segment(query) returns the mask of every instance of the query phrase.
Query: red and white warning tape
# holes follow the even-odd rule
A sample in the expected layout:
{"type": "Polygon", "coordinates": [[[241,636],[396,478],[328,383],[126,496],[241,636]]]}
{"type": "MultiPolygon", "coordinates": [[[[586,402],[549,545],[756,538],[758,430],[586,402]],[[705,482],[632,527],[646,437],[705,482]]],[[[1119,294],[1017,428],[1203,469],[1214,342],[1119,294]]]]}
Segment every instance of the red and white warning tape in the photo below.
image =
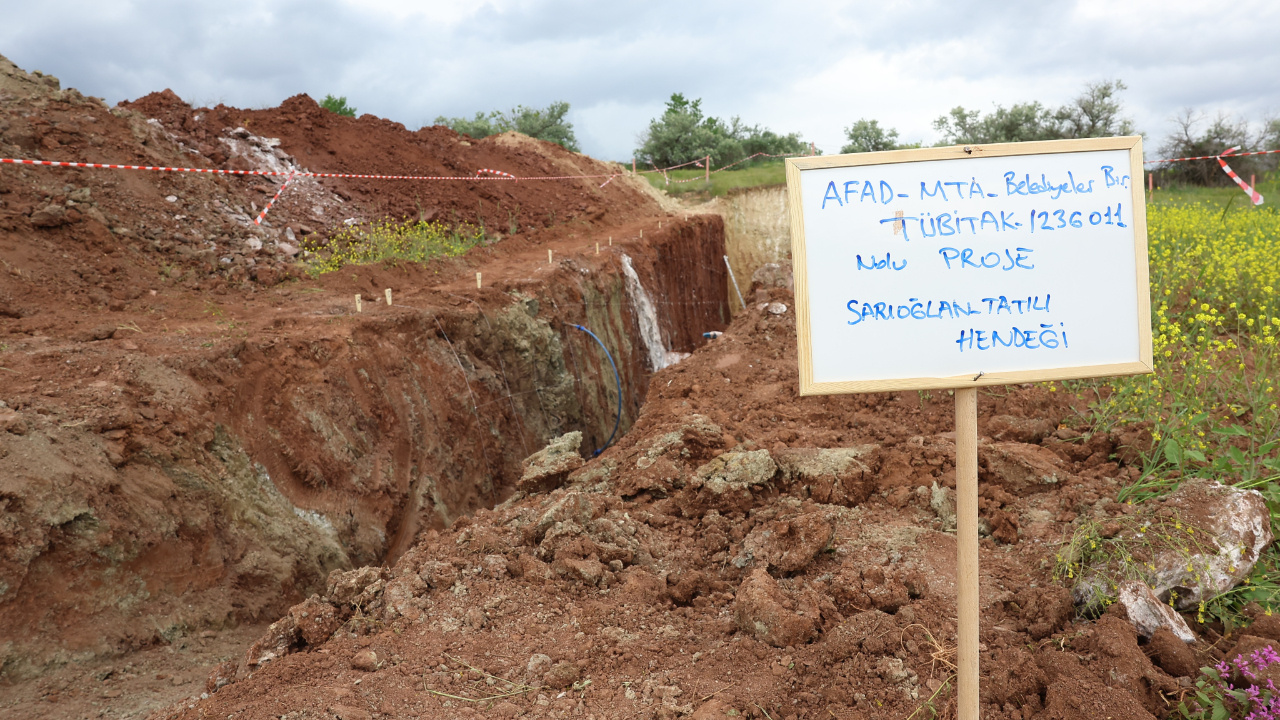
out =
{"type": "MultiPolygon", "coordinates": [[[[297,171],[229,170],[222,169],[129,165],[0,158],[0,164],[11,164],[76,168],[138,170],[147,171],[176,172],[253,176],[282,176],[389,180],[470,181],[497,181],[518,179],[512,174],[499,173],[506,177],[465,176],[433,176],[324,173],[297,171]]],[[[484,171],[494,173],[499,171],[484,171]]]]}
{"type": "MultiPolygon", "coordinates": [[[[1214,160],[1218,158],[1218,154],[1213,156],[1204,156],[1160,159],[1144,161],[1144,164],[1150,164],[1202,160],[1214,160]]],[[[1258,155],[1263,155],[1280,153],[1280,149],[1275,150],[1268,150],[1243,153],[1238,153],[1233,156],[1237,157],[1242,157],[1258,155]]],[[[1228,151],[1221,154],[1228,155],[1231,151],[1228,151]]]]}
{"type": "Polygon", "coordinates": [[[281,195],[292,180],[296,177],[296,173],[289,175],[281,185],[277,192],[266,205],[255,220],[255,224],[260,225],[270,209],[281,195]]]}
{"type": "Polygon", "coordinates": [[[1236,146],[1225,151],[1216,158],[1225,173],[1248,195],[1255,206],[1263,204],[1263,196],[1247,183],[1242,180],[1227,164],[1221,157],[1230,155],[1240,148],[1236,146]]]}

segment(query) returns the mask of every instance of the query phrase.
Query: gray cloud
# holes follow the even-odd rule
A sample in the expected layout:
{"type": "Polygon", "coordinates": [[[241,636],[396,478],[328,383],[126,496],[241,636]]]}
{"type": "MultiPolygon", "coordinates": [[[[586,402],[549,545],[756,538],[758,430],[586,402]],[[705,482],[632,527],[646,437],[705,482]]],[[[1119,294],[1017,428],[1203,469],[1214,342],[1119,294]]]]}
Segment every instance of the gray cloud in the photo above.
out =
{"type": "Polygon", "coordinates": [[[567,100],[585,151],[604,158],[629,159],[636,138],[674,90],[703,99],[707,111],[806,135],[829,152],[838,149],[843,127],[860,117],[879,118],[911,139],[934,141],[931,120],[957,104],[976,109],[1034,99],[1050,104],[1066,102],[1090,81],[1121,77],[1130,87],[1123,100],[1134,119],[1157,143],[1170,129],[1169,119],[1183,107],[1228,111],[1257,121],[1280,104],[1280,42],[1280,6],[1258,0],[1237,2],[1230,20],[1200,3],[1079,1],[1067,5],[943,0],[891,3],[648,2],[603,3],[580,0],[499,0],[464,9],[319,0],[315,2],[246,0],[188,3],[141,0],[127,4],[90,2],[29,3],[7,9],[0,50],[21,66],[53,73],[69,85],[114,102],[169,87],[190,102],[266,107],[296,93],[345,95],[358,108],[416,127],[437,117],[567,100]],[[1216,28],[1230,25],[1230,43],[1216,28]]]}

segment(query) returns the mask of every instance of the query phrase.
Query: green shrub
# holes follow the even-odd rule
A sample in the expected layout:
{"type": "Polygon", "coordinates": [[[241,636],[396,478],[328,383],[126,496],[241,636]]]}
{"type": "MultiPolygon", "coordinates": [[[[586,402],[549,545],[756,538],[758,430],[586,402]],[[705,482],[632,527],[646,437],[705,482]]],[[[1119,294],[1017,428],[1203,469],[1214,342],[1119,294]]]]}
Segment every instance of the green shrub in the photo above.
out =
{"type": "Polygon", "coordinates": [[[797,133],[781,135],[759,126],[748,126],[736,116],[726,123],[718,118],[703,115],[700,99],[689,100],[680,93],[673,93],[662,116],[651,120],[649,126],[635,155],[638,162],[656,167],[667,167],[711,156],[713,165],[718,167],[737,162],[757,153],[776,155],[805,152],[808,148],[797,133]]]}
{"type": "Polygon", "coordinates": [[[571,124],[566,119],[570,106],[568,102],[557,101],[542,109],[519,106],[508,112],[494,111],[487,114],[478,111],[473,118],[458,117],[450,118],[442,116],[436,118],[435,123],[477,139],[504,132],[513,131],[535,138],[555,143],[573,152],[579,152],[579,146],[571,124]]]}
{"type": "Polygon", "coordinates": [[[348,117],[355,117],[357,112],[356,108],[347,104],[347,100],[346,96],[336,97],[330,94],[325,96],[325,98],[319,103],[322,108],[340,115],[348,117]]]}

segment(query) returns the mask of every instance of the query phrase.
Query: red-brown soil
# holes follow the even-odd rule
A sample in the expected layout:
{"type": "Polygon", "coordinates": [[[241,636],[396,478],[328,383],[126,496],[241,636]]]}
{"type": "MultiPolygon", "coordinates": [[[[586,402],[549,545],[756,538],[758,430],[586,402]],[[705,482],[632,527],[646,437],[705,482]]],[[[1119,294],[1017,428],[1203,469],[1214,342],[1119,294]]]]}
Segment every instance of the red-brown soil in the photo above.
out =
{"type": "MultiPolygon", "coordinates": [[[[720,218],[666,213],[631,179],[478,183],[297,180],[259,229],[248,223],[280,180],[16,167],[0,166],[0,704],[5,717],[154,716],[191,718],[646,717],[892,718],[954,716],[955,538],[948,525],[953,472],[952,403],[947,392],[797,398],[793,301],[786,289],[757,287],[723,336],[705,343],[702,331],[725,329],[729,310],[720,218]],[[453,261],[348,268],[312,281],[290,260],[294,243],[356,219],[389,215],[483,224],[496,241],[453,261]],[[584,456],[605,442],[620,402],[626,435],[552,491],[514,493],[523,459],[563,432],[582,431],[584,456]],[[637,303],[622,282],[624,253],[655,303],[665,349],[693,355],[653,375],[640,336],[637,303]],[[619,361],[622,397],[597,346],[571,323],[597,331],[619,361]],[[372,301],[391,287],[394,306],[372,301]]],[[[1076,519],[1131,512],[1114,501],[1143,436],[1084,435],[1066,394],[1028,385],[981,393],[983,718],[1166,718],[1191,684],[1178,673],[1220,657],[1225,642],[1208,626],[1191,649],[1139,641],[1123,617],[1075,620],[1069,592],[1048,574],[1054,548],[1076,519]]],[[[518,135],[472,141],[439,127],[412,132],[385,119],[336,117],[299,96],[272,110],[192,109],[167,91],[112,110],[0,61],[0,156],[189,166],[462,175],[488,166],[521,176],[610,173],[615,168],[518,135]]]]}
{"type": "MultiPolygon", "coordinates": [[[[565,323],[587,324],[611,347],[623,380],[623,431],[636,415],[649,375],[619,266],[625,254],[664,306],[663,335],[669,348],[687,352],[728,319],[720,218],[668,216],[635,181],[436,183],[410,189],[381,182],[367,200],[358,183],[315,182],[292,185],[261,228],[249,221],[273,182],[257,178],[2,166],[0,177],[0,523],[0,674],[9,679],[171,642],[188,634],[272,619],[323,584],[328,571],[398,558],[421,528],[436,527],[505,498],[520,475],[519,461],[553,435],[580,429],[596,447],[608,438],[618,403],[611,371],[592,338],[565,323]],[[419,204],[446,222],[482,223],[508,231],[459,260],[353,268],[310,281],[289,258],[290,247],[348,218],[414,212],[419,204]],[[364,313],[355,313],[354,294],[364,294],[364,313]],[[483,270],[484,289],[474,288],[474,271],[483,270]],[[391,288],[394,306],[378,302],[391,288]]],[[[528,138],[508,136],[473,142],[440,128],[414,133],[376,118],[341,119],[298,97],[281,110],[234,113],[236,124],[281,129],[281,143],[268,154],[205,140],[190,117],[233,112],[189,109],[169,92],[146,98],[137,106],[163,117],[168,125],[126,108],[111,108],[1,62],[0,155],[7,157],[268,169],[306,151],[315,126],[337,140],[335,153],[317,156],[315,169],[391,169],[391,156],[461,168],[495,166],[520,175],[611,172],[611,167],[528,138]]]]}
{"type": "MultiPolygon", "coordinates": [[[[569,476],[566,487],[509,501],[426,534],[392,567],[332,575],[328,591],[296,607],[244,654],[210,675],[210,699],[179,704],[163,717],[633,717],[722,716],[902,718],[929,702],[943,718],[955,716],[950,678],[955,642],[955,540],[930,500],[953,484],[952,404],[947,392],[797,398],[793,314],[752,308],[737,317],[724,336],[654,377],[641,415],[622,441],[569,476]],[[747,456],[775,464],[758,484],[716,486],[716,463],[741,466],[747,456]],[[822,448],[855,448],[855,460],[842,464],[822,448]]],[[[1117,439],[1062,428],[1074,413],[1068,400],[1041,387],[1013,387],[981,393],[982,516],[990,534],[981,541],[983,718],[1167,717],[1189,686],[1151,662],[1127,620],[1111,614],[1095,623],[1075,620],[1069,592],[1051,578],[1045,560],[1077,514],[1111,516],[1132,510],[1113,501],[1116,488],[1132,471],[1113,460],[1117,439]],[[1055,483],[1027,471],[1052,467],[1055,483]]],[[[1221,656],[1205,641],[1190,649],[1196,668],[1221,656]]],[[[759,299],[790,304],[790,294],[776,288],[759,299]]]]}

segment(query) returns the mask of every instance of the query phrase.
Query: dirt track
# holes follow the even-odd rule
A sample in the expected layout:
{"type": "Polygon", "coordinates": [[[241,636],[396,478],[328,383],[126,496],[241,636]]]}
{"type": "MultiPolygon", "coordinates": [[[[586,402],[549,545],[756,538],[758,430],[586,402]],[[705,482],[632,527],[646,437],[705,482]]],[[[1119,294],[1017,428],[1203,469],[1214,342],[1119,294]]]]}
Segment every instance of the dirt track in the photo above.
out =
{"type": "MultiPolygon", "coordinates": [[[[783,280],[758,282],[725,335],[707,344],[701,332],[726,328],[729,304],[720,217],[666,211],[634,180],[403,185],[374,181],[300,181],[257,228],[246,222],[277,189],[266,180],[0,167],[0,500],[0,706],[8,717],[128,716],[346,718],[443,716],[612,717],[904,717],[929,700],[946,718],[954,632],[954,535],[948,531],[952,405],[946,393],[797,398],[793,302],[783,280]],[[360,267],[306,280],[292,258],[303,238],[322,235],[346,218],[388,215],[483,223],[497,241],[458,259],[417,267],[360,267]],[[547,493],[513,494],[523,460],[555,435],[579,430],[586,457],[607,438],[619,400],[599,348],[569,323],[592,327],[619,361],[624,437],[547,493]],[[624,254],[656,305],[663,349],[693,355],[655,375],[640,333],[638,302],[624,280],[624,254]],[[353,294],[376,298],[390,287],[396,300],[354,312],[353,294]]],[[[1046,560],[1075,518],[1131,512],[1113,501],[1147,436],[1083,435],[1069,396],[1018,386],[981,395],[983,701],[989,718],[1165,717],[1188,683],[1169,668],[1196,667],[1222,655],[1213,627],[1175,659],[1116,617],[1076,622],[1068,591],[1048,576],[1046,560]]],[[[218,167],[467,175],[484,166],[527,175],[611,172],[606,165],[515,135],[472,142],[440,127],[414,132],[379,118],[340,119],[299,96],[272,110],[192,109],[166,91],[114,110],[0,61],[0,156],[218,167]]]]}

